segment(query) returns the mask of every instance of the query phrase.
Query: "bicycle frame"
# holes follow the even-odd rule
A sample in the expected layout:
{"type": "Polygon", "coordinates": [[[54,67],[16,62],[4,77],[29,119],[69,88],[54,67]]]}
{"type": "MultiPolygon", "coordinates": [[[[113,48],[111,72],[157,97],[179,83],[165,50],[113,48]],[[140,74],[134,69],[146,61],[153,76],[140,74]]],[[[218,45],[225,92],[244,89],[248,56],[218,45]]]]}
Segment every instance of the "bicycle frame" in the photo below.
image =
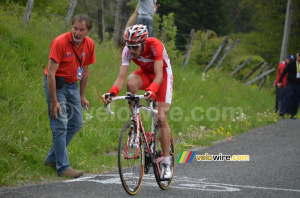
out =
{"type": "MultiPolygon", "coordinates": [[[[152,161],[153,161],[152,157],[151,153],[152,154],[151,150],[149,146],[149,142],[147,140],[145,131],[140,116],[140,109],[142,109],[151,114],[152,118],[151,129],[151,131],[154,131],[155,123],[155,115],[157,114],[157,110],[153,109],[152,103],[150,103],[148,108],[144,106],[140,106],[139,103],[140,99],[144,99],[144,95],[132,95],[131,93],[127,93],[127,96],[121,96],[113,98],[112,101],[123,99],[127,99],[131,102],[134,102],[133,115],[132,120],[136,123],[137,129],[136,138],[135,136],[134,144],[131,145],[132,138],[128,137],[125,154],[125,159],[136,159],[138,158],[139,148],[139,143],[140,137],[138,132],[140,131],[142,135],[142,140],[145,144],[144,143],[145,154],[147,157],[151,157],[152,161]],[[129,157],[128,154],[128,147],[131,146],[136,146],[136,155],[134,156],[129,157]]],[[[115,113],[110,110],[110,104],[108,104],[106,108],[106,109],[111,115],[115,115],[113,114],[115,113]]]]}
{"type": "MultiPolygon", "coordinates": [[[[125,123],[120,135],[118,157],[118,163],[120,178],[125,191],[131,195],[136,194],[140,188],[144,173],[148,173],[150,164],[152,164],[154,170],[154,174],[159,187],[163,190],[165,190],[169,188],[172,182],[173,176],[173,172],[171,178],[161,178],[161,173],[160,164],[163,158],[163,152],[157,149],[161,146],[156,140],[158,131],[157,132],[158,127],[156,120],[157,110],[153,110],[153,103],[148,103],[148,108],[140,104],[140,100],[144,99],[144,95],[135,95],[128,92],[126,96],[122,96],[114,97],[111,101],[123,99],[128,100],[132,110],[131,120],[125,123]],[[151,130],[149,134],[145,132],[140,113],[140,109],[144,110],[152,116],[151,125],[151,130]],[[134,162],[129,164],[126,165],[125,161],[134,162]],[[134,174],[136,170],[139,174],[134,174]],[[129,168],[132,164],[132,170],[129,168]],[[123,168],[123,160],[125,165],[123,168]],[[126,173],[130,173],[127,176],[126,173]],[[150,138],[147,136],[150,135],[150,138]]],[[[174,160],[174,148],[173,141],[171,138],[170,151],[172,158],[173,167],[175,167],[174,160]]],[[[107,104],[106,109],[111,115],[115,115],[110,109],[110,104],[107,104]]]]}

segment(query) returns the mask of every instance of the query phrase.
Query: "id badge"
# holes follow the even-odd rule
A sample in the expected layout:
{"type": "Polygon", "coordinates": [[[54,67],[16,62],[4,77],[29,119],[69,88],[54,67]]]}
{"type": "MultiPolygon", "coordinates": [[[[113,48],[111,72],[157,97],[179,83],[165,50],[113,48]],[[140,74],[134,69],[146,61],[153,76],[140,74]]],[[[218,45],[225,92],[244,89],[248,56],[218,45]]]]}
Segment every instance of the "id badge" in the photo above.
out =
{"type": "Polygon", "coordinates": [[[300,78],[300,72],[298,72],[296,76],[296,78],[300,78]]]}
{"type": "Polygon", "coordinates": [[[82,78],[82,72],[83,68],[81,67],[79,67],[78,70],[77,79],[81,80],[82,78]]]}

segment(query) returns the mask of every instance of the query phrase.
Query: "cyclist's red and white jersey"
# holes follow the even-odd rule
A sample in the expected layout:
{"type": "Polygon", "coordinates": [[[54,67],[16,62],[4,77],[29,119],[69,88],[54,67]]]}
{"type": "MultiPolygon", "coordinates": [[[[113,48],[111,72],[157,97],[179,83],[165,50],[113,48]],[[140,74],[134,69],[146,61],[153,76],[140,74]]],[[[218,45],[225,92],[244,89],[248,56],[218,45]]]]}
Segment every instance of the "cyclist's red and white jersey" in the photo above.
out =
{"type": "Polygon", "coordinates": [[[140,66],[143,71],[149,73],[154,73],[154,61],[158,61],[163,60],[164,69],[171,69],[171,66],[169,58],[165,48],[161,42],[156,38],[152,37],[150,37],[146,39],[146,43],[144,49],[144,51],[139,58],[134,58],[131,54],[129,49],[125,46],[122,53],[122,65],[129,66],[131,59],[136,64],[140,66]]]}
{"type": "Polygon", "coordinates": [[[157,93],[156,92],[157,98],[157,102],[165,102],[171,104],[172,98],[173,80],[173,76],[170,61],[167,54],[166,50],[162,43],[158,39],[151,37],[146,39],[144,50],[140,57],[135,58],[131,55],[130,51],[126,45],[124,48],[122,54],[122,66],[129,66],[131,60],[141,68],[136,71],[132,73],[138,75],[142,78],[142,86],[138,89],[144,90],[152,83],[155,77],[154,66],[154,61],[163,61],[163,80],[157,93]]]}

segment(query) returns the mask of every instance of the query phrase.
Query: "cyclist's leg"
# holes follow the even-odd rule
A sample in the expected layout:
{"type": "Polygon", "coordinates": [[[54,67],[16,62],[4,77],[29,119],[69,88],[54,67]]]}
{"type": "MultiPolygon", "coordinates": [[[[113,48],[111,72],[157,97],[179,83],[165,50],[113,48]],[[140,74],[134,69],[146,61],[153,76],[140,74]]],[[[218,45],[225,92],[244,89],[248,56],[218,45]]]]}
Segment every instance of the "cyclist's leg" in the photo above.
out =
{"type": "Polygon", "coordinates": [[[170,128],[167,119],[167,114],[170,108],[170,104],[169,103],[161,102],[157,102],[157,111],[158,109],[157,121],[159,128],[160,135],[159,136],[159,140],[161,144],[164,158],[170,156],[170,151],[169,153],[171,135],[170,128]]]}
{"type": "Polygon", "coordinates": [[[158,114],[157,121],[159,128],[160,134],[159,139],[162,147],[163,153],[164,159],[163,157],[163,162],[167,162],[169,165],[169,161],[167,157],[171,156],[170,155],[170,145],[171,135],[170,128],[168,124],[167,117],[168,111],[169,111],[172,99],[172,93],[173,79],[172,70],[170,69],[165,69],[163,75],[163,80],[157,93],[157,106],[158,114]]]}
{"type": "Polygon", "coordinates": [[[127,80],[127,91],[132,93],[133,94],[137,94],[138,89],[139,90],[143,90],[151,84],[149,77],[140,69],[139,70],[132,72],[129,76],[127,80]]]}

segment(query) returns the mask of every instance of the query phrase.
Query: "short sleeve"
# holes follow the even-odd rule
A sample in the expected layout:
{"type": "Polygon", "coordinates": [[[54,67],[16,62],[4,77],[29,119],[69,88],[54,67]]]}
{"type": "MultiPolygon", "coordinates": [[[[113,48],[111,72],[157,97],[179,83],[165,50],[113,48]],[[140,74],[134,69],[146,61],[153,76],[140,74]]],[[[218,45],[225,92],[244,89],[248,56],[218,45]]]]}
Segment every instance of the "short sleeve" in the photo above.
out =
{"type": "Polygon", "coordinates": [[[158,40],[154,41],[156,42],[151,43],[150,49],[152,52],[154,57],[154,61],[158,61],[163,60],[163,55],[164,47],[162,43],[158,40]]]}
{"type": "Polygon", "coordinates": [[[84,63],[84,65],[90,65],[96,62],[95,53],[95,46],[93,41],[91,41],[89,48],[89,54],[88,54],[84,63]]]}
{"type": "Polygon", "coordinates": [[[131,54],[128,48],[127,47],[126,45],[123,49],[122,54],[122,65],[129,66],[130,62],[131,58],[132,60],[131,54]]]}
{"type": "Polygon", "coordinates": [[[63,44],[58,40],[54,39],[50,46],[49,60],[52,59],[59,64],[60,64],[63,58],[64,58],[65,52],[65,48],[63,44]]]}

